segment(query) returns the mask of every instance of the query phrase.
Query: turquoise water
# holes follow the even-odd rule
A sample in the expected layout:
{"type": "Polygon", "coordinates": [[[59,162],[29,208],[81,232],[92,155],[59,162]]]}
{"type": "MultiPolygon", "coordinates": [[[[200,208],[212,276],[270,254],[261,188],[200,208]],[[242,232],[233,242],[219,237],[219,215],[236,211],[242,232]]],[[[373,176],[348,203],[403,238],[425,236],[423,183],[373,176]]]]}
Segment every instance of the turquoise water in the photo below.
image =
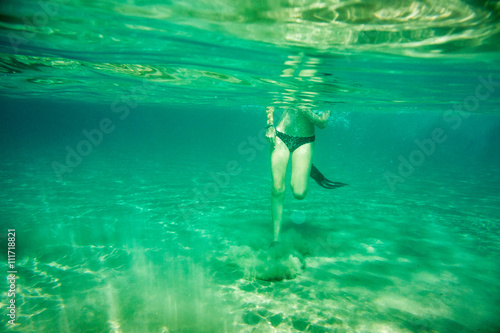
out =
{"type": "Polygon", "coordinates": [[[3,1],[0,5],[0,99],[0,161],[1,271],[8,275],[7,229],[15,229],[16,309],[15,325],[8,323],[9,283],[3,284],[1,332],[499,332],[500,311],[500,126],[499,5],[491,1],[354,1],[164,1],[61,1],[3,1]],[[331,109],[333,115],[327,128],[316,132],[314,163],[327,177],[350,185],[330,191],[312,182],[306,200],[296,201],[287,185],[282,248],[268,250],[271,239],[269,146],[264,142],[265,107],[273,104],[280,114],[287,107],[308,106],[319,112],[331,109]]]}

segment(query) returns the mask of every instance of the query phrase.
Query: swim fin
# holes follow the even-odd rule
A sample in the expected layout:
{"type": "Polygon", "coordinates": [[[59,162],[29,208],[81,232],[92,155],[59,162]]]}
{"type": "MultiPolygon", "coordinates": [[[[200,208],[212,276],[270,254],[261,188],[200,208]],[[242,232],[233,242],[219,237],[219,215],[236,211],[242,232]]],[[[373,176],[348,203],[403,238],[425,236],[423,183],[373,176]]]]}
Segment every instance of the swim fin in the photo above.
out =
{"type": "Polygon", "coordinates": [[[313,164],[311,167],[310,177],[315,180],[318,184],[319,185],[325,188],[330,189],[338,188],[341,187],[349,185],[344,183],[339,182],[335,182],[328,180],[313,164]]]}

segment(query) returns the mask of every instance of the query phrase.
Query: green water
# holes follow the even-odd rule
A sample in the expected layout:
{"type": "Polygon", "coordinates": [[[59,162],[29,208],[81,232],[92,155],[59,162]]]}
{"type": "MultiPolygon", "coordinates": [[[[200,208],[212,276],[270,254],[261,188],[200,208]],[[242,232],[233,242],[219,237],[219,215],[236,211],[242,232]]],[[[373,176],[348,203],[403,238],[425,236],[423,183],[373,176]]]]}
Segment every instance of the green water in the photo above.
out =
{"type": "Polygon", "coordinates": [[[492,1],[222,1],[7,1],[0,2],[0,210],[1,268],[6,280],[1,291],[1,332],[498,332],[500,312],[500,127],[499,4],[492,1]],[[350,185],[329,191],[311,181],[306,200],[294,200],[287,181],[282,249],[267,249],[272,239],[269,147],[262,136],[267,105],[274,105],[279,115],[286,108],[304,106],[334,114],[325,130],[317,130],[314,163],[329,179],[350,185]],[[8,229],[15,229],[15,297],[8,295],[8,229]],[[15,299],[15,325],[8,323],[9,303],[15,299]]]}

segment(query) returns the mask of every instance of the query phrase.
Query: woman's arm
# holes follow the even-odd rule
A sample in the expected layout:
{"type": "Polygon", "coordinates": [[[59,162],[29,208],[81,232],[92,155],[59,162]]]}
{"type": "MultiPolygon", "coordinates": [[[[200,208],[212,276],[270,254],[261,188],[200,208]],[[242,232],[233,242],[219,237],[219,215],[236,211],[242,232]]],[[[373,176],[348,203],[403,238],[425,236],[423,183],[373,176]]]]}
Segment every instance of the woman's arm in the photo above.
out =
{"type": "Polygon", "coordinates": [[[325,112],[320,115],[313,112],[308,108],[300,108],[301,113],[314,125],[321,129],[324,129],[327,125],[332,112],[328,111],[325,112]]]}
{"type": "Polygon", "coordinates": [[[274,145],[275,144],[275,140],[276,134],[274,124],[274,107],[272,106],[268,106],[266,110],[267,118],[267,124],[266,129],[267,127],[266,134],[266,138],[268,142],[274,145]]]}
{"type": "Polygon", "coordinates": [[[273,126],[274,107],[272,106],[268,106],[266,110],[267,118],[267,126],[273,126]]]}

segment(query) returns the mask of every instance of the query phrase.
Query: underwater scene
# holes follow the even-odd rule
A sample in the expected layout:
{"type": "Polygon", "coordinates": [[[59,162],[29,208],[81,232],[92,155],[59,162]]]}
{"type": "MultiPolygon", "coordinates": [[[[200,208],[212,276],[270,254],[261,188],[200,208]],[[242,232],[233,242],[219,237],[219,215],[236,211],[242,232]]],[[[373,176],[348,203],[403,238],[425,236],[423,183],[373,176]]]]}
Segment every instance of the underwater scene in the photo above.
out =
{"type": "Polygon", "coordinates": [[[0,210],[1,332],[136,332],[140,333],[215,332],[358,332],[363,333],[454,332],[500,332],[500,2],[491,0],[100,0],[4,0],[0,2],[0,210]]]}

